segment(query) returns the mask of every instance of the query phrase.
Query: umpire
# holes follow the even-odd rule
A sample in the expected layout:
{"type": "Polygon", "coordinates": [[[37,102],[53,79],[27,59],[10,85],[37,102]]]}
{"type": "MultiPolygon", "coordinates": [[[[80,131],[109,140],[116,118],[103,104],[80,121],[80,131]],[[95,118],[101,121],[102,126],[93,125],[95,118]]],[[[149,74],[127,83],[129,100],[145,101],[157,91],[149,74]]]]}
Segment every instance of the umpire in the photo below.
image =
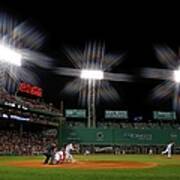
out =
{"type": "Polygon", "coordinates": [[[46,149],[46,151],[42,154],[46,156],[46,159],[44,160],[44,164],[48,164],[49,160],[51,159],[52,162],[53,158],[56,148],[56,144],[54,143],[51,144],[50,143],[46,149]]]}

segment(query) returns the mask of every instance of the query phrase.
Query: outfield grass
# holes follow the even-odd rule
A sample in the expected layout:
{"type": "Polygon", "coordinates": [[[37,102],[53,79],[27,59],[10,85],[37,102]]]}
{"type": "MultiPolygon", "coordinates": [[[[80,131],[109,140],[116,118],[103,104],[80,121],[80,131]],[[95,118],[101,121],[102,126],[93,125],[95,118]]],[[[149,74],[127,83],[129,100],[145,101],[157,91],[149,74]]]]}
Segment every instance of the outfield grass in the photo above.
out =
{"type": "Polygon", "coordinates": [[[136,180],[155,180],[159,179],[170,180],[180,180],[180,156],[173,156],[170,160],[165,156],[155,155],[151,156],[145,155],[91,155],[89,156],[75,156],[76,159],[80,161],[93,161],[97,160],[101,161],[103,160],[108,161],[126,161],[149,162],[155,162],[159,164],[158,166],[153,168],[139,169],[124,169],[106,170],[86,170],[72,169],[50,168],[51,169],[43,168],[39,169],[33,168],[11,167],[3,166],[3,163],[11,161],[18,161],[34,159],[39,159],[41,162],[43,159],[43,157],[15,157],[11,156],[7,157],[0,157],[0,180],[34,180],[38,179],[43,180],[71,180],[69,179],[78,180],[136,180]]]}

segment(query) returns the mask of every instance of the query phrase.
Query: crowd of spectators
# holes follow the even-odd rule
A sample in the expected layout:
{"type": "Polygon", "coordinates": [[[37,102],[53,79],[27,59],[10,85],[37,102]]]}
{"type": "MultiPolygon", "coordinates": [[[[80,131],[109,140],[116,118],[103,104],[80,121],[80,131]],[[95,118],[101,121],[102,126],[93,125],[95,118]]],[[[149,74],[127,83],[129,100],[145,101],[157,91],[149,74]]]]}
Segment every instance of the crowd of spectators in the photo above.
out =
{"type": "Polygon", "coordinates": [[[10,95],[10,94],[5,91],[4,92],[1,88],[0,90],[0,101],[3,102],[5,101],[10,102],[15,102],[13,103],[17,102],[15,96],[10,95]]]}
{"type": "Polygon", "coordinates": [[[0,101],[3,102],[7,102],[16,104],[24,106],[28,108],[37,109],[42,111],[53,112],[59,113],[59,110],[58,109],[54,107],[52,103],[46,103],[41,100],[37,98],[38,99],[27,98],[29,97],[23,97],[11,95],[5,91],[0,90],[0,101]]]}
{"type": "Polygon", "coordinates": [[[33,113],[29,111],[22,111],[21,109],[7,108],[0,107],[0,118],[12,120],[17,120],[26,121],[30,122],[43,124],[46,125],[51,125],[58,126],[58,123],[60,123],[56,120],[58,119],[55,119],[50,116],[45,115],[36,113],[33,113]]]}
{"type": "Polygon", "coordinates": [[[77,121],[66,121],[66,125],[71,128],[72,126],[72,128],[75,127],[82,128],[86,127],[86,126],[85,122],[77,121]]]}
{"type": "MultiPolygon", "coordinates": [[[[14,121],[7,121],[3,119],[14,120],[28,121],[31,122],[42,122],[42,124],[46,125],[50,125],[50,121],[54,119],[52,117],[42,113],[37,113],[33,111],[28,111],[28,109],[32,109],[41,111],[42,112],[54,112],[59,113],[59,111],[52,106],[54,105],[42,102],[38,99],[31,99],[26,97],[22,97],[11,95],[5,91],[4,92],[1,88],[0,91],[0,119],[1,119],[7,123],[11,123],[14,121]]],[[[7,155],[38,155],[43,153],[47,145],[48,144],[55,141],[55,136],[48,136],[44,134],[43,134],[41,130],[37,131],[24,131],[22,132],[17,129],[9,130],[11,129],[4,128],[6,129],[1,128],[0,131],[0,155],[6,154],[7,155]]],[[[20,121],[17,122],[19,122],[21,125],[20,121]]]]}
{"type": "Polygon", "coordinates": [[[24,132],[20,133],[19,131],[15,130],[0,130],[0,154],[15,155],[38,155],[43,153],[48,143],[56,141],[54,136],[46,136],[41,132],[24,132]]]}
{"type": "MultiPolygon", "coordinates": [[[[116,122],[110,121],[97,121],[96,127],[99,128],[107,129],[110,128],[121,128],[138,129],[154,129],[152,128],[158,129],[156,128],[163,129],[171,129],[171,128],[180,130],[180,123],[176,122],[120,122],[114,121],[116,122]]],[[[71,127],[75,127],[80,128],[87,127],[87,126],[86,122],[82,121],[77,121],[78,120],[74,121],[66,121],[66,125],[71,128],[71,127]]]]}

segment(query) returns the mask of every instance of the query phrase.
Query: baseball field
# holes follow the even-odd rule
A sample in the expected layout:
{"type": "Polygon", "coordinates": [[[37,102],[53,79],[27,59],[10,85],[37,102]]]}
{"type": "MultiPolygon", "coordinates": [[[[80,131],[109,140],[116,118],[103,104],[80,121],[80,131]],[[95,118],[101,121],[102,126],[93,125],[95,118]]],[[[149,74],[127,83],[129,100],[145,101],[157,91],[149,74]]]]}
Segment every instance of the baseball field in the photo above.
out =
{"type": "Polygon", "coordinates": [[[68,180],[72,179],[81,180],[93,180],[97,179],[102,180],[113,180],[117,179],[130,180],[155,180],[159,179],[176,180],[180,179],[180,155],[174,155],[170,160],[166,156],[156,155],[94,155],[90,155],[86,156],[80,155],[75,156],[76,162],[71,164],[67,163],[59,165],[43,165],[42,162],[44,157],[40,156],[36,157],[0,156],[0,180],[30,180],[28,179],[34,180],[38,179],[47,180],[54,180],[59,179],[68,180]]]}

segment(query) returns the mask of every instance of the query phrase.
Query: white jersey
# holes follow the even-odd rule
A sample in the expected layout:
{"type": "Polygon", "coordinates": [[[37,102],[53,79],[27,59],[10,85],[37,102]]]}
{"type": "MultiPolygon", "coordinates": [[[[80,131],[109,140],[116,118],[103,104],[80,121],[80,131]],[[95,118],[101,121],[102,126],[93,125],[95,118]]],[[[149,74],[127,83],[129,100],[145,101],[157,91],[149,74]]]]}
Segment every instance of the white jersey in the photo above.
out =
{"type": "Polygon", "coordinates": [[[54,159],[58,161],[59,161],[64,158],[64,154],[63,151],[59,151],[55,153],[55,155],[54,159]]]}
{"type": "Polygon", "coordinates": [[[175,143],[171,143],[167,145],[167,149],[171,149],[174,144],[175,143]]]}
{"type": "Polygon", "coordinates": [[[73,150],[74,150],[74,148],[72,144],[73,143],[69,144],[68,144],[65,149],[65,152],[68,154],[70,154],[70,151],[73,150]]]}
{"type": "Polygon", "coordinates": [[[167,153],[168,154],[168,158],[172,157],[171,156],[171,152],[172,146],[175,144],[173,143],[169,143],[164,151],[162,151],[162,154],[166,154],[167,153]]]}

